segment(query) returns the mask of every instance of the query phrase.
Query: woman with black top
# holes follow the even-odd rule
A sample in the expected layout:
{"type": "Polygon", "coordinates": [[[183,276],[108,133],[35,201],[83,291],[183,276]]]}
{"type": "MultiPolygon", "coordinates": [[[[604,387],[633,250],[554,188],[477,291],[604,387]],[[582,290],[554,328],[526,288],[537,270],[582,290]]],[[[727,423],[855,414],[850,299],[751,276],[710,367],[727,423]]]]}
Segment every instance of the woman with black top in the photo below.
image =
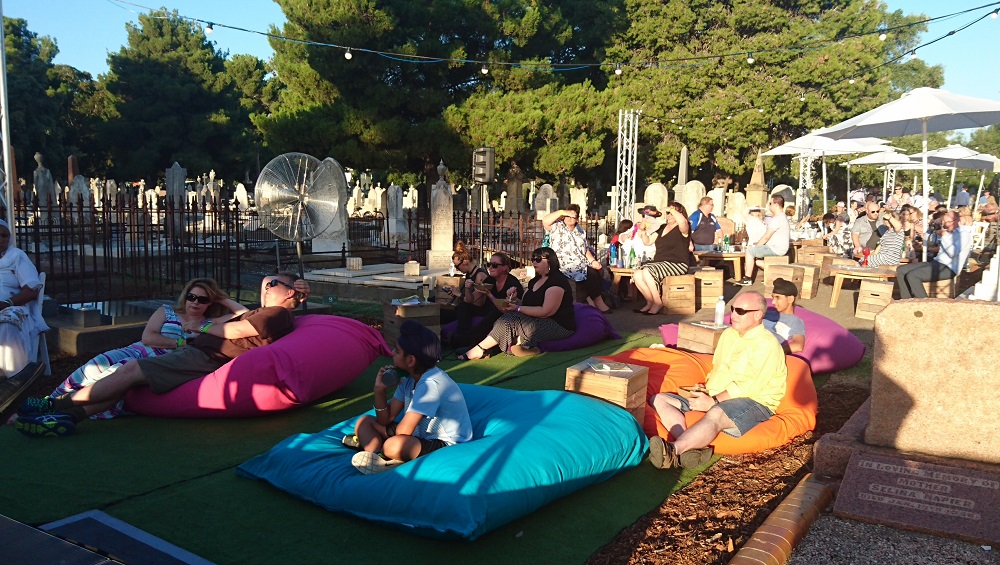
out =
{"type": "Polygon", "coordinates": [[[504,313],[495,323],[488,336],[465,353],[458,356],[459,360],[472,360],[488,357],[492,354],[509,350],[514,356],[527,356],[539,353],[537,343],[568,338],[575,332],[576,327],[569,279],[561,273],[558,257],[551,248],[543,247],[535,250],[531,257],[537,275],[529,283],[521,304],[497,303],[498,309],[504,313]]]}
{"type": "Polygon", "coordinates": [[[674,202],[668,205],[665,223],[652,233],[641,228],[637,235],[644,245],[655,245],[655,253],[652,261],[635,270],[633,274],[633,280],[646,302],[644,307],[634,311],[648,315],[657,314],[663,306],[661,288],[662,280],[669,276],[685,275],[689,269],[689,236],[690,226],[686,211],[680,203],[674,202]]]}
{"type": "Polygon", "coordinates": [[[460,303],[457,309],[457,316],[458,326],[451,343],[456,346],[475,344],[487,337],[493,326],[502,314],[496,307],[490,297],[497,299],[507,299],[510,295],[519,300],[523,296],[524,290],[520,282],[514,276],[510,275],[511,261],[510,257],[504,253],[499,252],[492,255],[487,266],[488,277],[484,279],[484,284],[493,285],[489,291],[475,289],[473,293],[473,303],[460,303]],[[478,299],[486,299],[485,303],[480,307],[473,306],[478,299]],[[473,326],[474,316],[485,317],[473,326]]]}

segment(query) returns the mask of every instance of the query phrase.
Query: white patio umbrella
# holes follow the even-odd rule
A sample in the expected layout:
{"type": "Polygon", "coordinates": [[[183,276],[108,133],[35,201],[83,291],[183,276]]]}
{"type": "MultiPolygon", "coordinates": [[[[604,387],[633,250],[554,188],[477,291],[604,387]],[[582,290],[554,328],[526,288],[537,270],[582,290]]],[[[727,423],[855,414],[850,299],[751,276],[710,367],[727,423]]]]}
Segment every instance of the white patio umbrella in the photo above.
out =
{"type": "Polygon", "coordinates": [[[798,155],[817,156],[821,158],[824,214],[828,212],[827,193],[826,156],[882,151],[886,149],[887,140],[872,137],[845,139],[841,140],[817,135],[814,132],[788,142],[763,153],[764,156],[787,155],[798,155]]]}
{"type": "MultiPolygon", "coordinates": [[[[953,193],[955,172],[955,168],[978,170],[982,171],[979,191],[976,198],[975,207],[978,207],[978,199],[980,195],[985,177],[985,171],[993,171],[999,160],[995,157],[963,146],[959,144],[952,144],[943,148],[927,151],[927,157],[928,163],[949,166],[953,167],[947,203],[950,205],[953,193]]],[[[911,155],[916,159],[921,159],[924,152],[911,155]]]]}
{"type": "MultiPolygon", "coordinates": [[[[880,151],[847,162],[848,170],[850,166],[861,165],[877,165],[904,164],[915,163],[909,156],[893,151],[880,151]]],[[[884,169],[883,182],[883,202],[887,197],[887,188],[889,175],[888,169],[884,169]]]]}
{"type": "MultiPolygon", "coordinates": [[[[812,133],[835,139],[853,139],[872,136],[899,137],[918,133],[922,134],[922,152],[927,153],[927,133],[932,132],[985,127],[1000,122],[1000,102],[959,95],[933,88],[916,88],[897,99],[848,120],[812,133]]],[[[924,220],[926,232],[928,194],[927,169],[923,167],[924,220]]],[[[928,163],[925,154],[921,162],[928,163]]],[[[924,248],[924,260],[926,260],[926,248],[924,248]]]]}

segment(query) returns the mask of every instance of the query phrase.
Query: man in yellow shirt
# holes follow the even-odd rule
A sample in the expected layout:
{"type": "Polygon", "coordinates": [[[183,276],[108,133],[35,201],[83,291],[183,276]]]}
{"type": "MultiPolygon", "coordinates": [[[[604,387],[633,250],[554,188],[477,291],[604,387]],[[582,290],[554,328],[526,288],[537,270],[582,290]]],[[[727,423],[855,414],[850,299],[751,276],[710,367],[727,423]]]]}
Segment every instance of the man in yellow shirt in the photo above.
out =
{"type": "Polygon", "coordinates": [[[784,351],[778,341],[762,324],[767,304],[763,296],[755,291],[737,295],[732,304],[731,327],[721,335],[713,357],[713,368],[707,376],[705,385],[689,392],[691,398],[669,393],[659,393],[649,400],[674,441],[670,442],[657,436],[650,439],[650,462],[658,468],[699,467],[708,462],[714,453],[709,444],[722,432],[737,438],[772,416],[785,392],[787,373],[784,351]],[[705,416],[690,428],[686,428],[684,413],[692,410],[705,412],[705,416]]]}

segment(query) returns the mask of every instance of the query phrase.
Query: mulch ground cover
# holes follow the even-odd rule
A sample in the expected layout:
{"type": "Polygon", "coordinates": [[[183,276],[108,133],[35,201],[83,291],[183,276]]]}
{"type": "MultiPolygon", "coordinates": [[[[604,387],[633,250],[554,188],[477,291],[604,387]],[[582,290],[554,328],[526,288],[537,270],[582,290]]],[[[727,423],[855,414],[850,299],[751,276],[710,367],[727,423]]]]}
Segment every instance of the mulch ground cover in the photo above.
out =
{"type": "MultiPolygon", "coordinates": [[[[784,498],[811,469],[813,443],[824,434],[838,430],[868,397],[868,389],[829,384],[818,389],[819,407],[816,430],[782,447],[759,454],[742,456],[726,456],[680,491],[669,497],[661,506],[621,532],[616,539],[596,552],[588,561],[592,564],[649,563],[686,564],[727,563],[784,498]]],[[[46,395],[86,359],[60,354],[52,358],[53,376],[41,379],[33,388],[33,395],[46,395]]],[[[364,319],[369,325],[378,326],[380,321],[364,319]]]]}

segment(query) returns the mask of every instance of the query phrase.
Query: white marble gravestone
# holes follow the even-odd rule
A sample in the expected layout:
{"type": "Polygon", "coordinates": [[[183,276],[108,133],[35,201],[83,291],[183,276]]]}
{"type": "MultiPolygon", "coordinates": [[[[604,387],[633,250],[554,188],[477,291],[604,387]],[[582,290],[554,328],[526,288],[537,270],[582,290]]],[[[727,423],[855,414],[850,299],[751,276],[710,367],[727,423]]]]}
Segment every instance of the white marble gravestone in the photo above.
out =
{"type": "Polygon", "coordinates": [[[703,183],[696,180],[692,180],[685,184],[681,201],[689,215],[697,208],[701,200],[706,194],[706,189],[703,183]]]}
{"type": "Polygon", "coordinates": [[[450,184],[446,181],[446,169],[443,162],[438,166],[439,180],[432,188],[431,195],[431,248],[428,253],[427,260],[427,269],[444,269],[450,267],[454,246],[453,190],[450,184]]]}
{"type": "Polygon", "coordinates": [[[668,203],[669,194],[665,185],[659,182],[648,185],[644,192],[642,200],[643,200],[644,204],[656,206],[659,211],[664,211],[668,203]]]}

